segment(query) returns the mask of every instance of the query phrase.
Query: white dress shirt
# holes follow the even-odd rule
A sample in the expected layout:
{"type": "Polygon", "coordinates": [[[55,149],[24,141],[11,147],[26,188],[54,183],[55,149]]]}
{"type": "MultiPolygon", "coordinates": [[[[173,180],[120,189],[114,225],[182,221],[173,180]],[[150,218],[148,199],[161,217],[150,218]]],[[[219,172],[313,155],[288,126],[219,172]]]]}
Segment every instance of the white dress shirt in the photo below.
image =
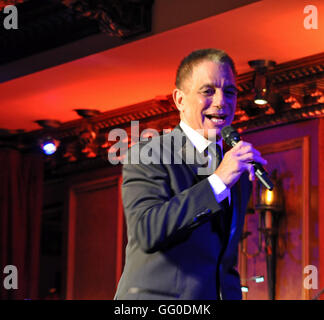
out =
{"type": "MultiPolygon", "coordinates": [[[[182,121],[180,121],[180,126],[191,142],[200,153],[201,153],[213,142],[207,139],[199,133],[190,127],[189,125],[182,121]]],[[[228,189],[219,176],[214,173],[207,178],[210,184],[215,196],[217,202],[222,202],[227,196],[230,204],[230,189],[228,189]]],[[[216,143],[220,146],[221,152],[223,152],[222,139],[216,143]]]]}

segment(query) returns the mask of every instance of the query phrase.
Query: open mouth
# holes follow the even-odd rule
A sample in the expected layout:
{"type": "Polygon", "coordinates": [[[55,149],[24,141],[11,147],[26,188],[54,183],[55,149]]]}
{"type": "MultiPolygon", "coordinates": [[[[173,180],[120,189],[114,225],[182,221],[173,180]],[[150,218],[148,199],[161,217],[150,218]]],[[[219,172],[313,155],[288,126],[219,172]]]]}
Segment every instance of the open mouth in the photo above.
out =
{"type": "Polygon", "coordinates": [[[206,114],[205,116],[215,124],[216,124],[220,125],[225,123],[227,116],[228,115],[221,114],[223,115],[213,114],[206,114]]]}

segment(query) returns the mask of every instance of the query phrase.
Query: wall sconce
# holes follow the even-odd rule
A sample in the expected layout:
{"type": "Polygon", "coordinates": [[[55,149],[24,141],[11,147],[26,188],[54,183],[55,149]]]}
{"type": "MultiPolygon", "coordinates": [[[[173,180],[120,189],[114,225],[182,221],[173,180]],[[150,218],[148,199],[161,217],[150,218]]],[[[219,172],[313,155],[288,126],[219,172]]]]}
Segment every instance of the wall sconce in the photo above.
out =
{"type": "MultiPolygon", "coordinates": [[[[256,202],[255,209],[259,211],[258,243],[258,251],[254,253],[248,253],[241,245],[242,250],[240,251],[248,258],[252,258],[258,256],[264,248],[266,254],[267,274],[268,291],[269,299],[275,300],[276,269],[277,245],[277,240],[279,231],[280,219],[282,218],[284,205],[283,200],[283,191],[281,181],[278,176],[277,170],[274,170],[271,175],[271,180],[273,181],[274,187],[272,191],[271,191],[264,187],[261,183],[257,182],[256,202]],[[263,236],[265,245],[263,249],[263,236]]],[[[242,240],[248,237],[251,233],[246,231],[243,235],[242,240]]]]}
{"type": "Polygon", "coordinates": [[[268,93],[270,85],[270,79],[267,74],[268,69],[272,68],[276,65],[275,61],[269,60],[252,60],[248,61],[249,66],[255,70],[255,72],[253,78],[253,87],[255,95],[254,98],[254,103],[260,105],[266,105],[268,102],[268,93]]]}
{"type": "Polygon", "coordinates": [[[257,183],[257,200],[256,209],[260,211],[261,223],[260,230],[263,234],[265,238],[265,247],[267,268],[268,288],[268,292],[270,300],[275,300],[276,271],[277,245],[278,232],[280,219],[283,211],[283,192],[281,183],[278,178],[277,170],[274,170],[271,175],[271,178],[274,182],[275,188],[271,191],[265,188],[259,183],[257,183]]]}

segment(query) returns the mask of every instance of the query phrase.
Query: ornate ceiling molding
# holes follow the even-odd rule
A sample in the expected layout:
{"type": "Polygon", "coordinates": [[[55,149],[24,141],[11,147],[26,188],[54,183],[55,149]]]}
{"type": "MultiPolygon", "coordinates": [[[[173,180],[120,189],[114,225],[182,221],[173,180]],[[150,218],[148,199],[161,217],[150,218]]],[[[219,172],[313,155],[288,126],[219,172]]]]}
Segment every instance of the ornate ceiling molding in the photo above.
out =
{"type": "MultiPolygon", "coordinates": [[[[172,95],[168,95],[108,112],[102,113],[88,119],[80,119],[64,123],[58,128],[37,130],[32,132],[11,134],[7,132],[0,132],[0,145],[10,145],[25,150],[38,148],[37,144],[40,138],[45,136],[50,135],[61,141],[62,150],[53,157],[47,157],[48,164],[47,168],[50,175],[56,175],[91,169],[109,165],[107,158],[107,153],[112,144],[107,139],[108,133],[115,128],[123,128],[129,135],[131,121],[139,121],[139,134],[143,129],[150,128],[154,129],[161,133],[165,129],[172,129],[179,121],[178,112],[172,100],[172,95]]],[[[238,76],[237,83],[239,90],[237,108],[233,124],[240,132],[253,130],[307,119],[316,118],[324,116],[324,53],[278,65],[271,73],[272,82],[270,103],[261,107],[253,103],[252,83],[253,73],[249,72],[238,76]]],[[[128,140],[128,147],[132,142],[128,140]]]]}
{"type": "Polygon", "coordinates": [[[134,34],[138,34],[144,32],[146,32],[151,29],[151,11],[153,0],[61,0],[64,4],[80,15],[97,21],[101,31],[111,36],[126,38],[134,34]]]}
{"type": "Polygon", "coordinates": [[[112,44],[116,39],[125,40],[151,31],[152,13],[152,5],[155,0],[16,0],[10,1],[0,0],[0,10],[10,4],[16,5],[18,13],[18,30],[9,31],[0,27],[0,65],[1,65],[42,52],[59,47],[95,34],[105,33],[112,44]]]}
{"type": "Polygon", "coordinates": [[[233,124],[241,131],[250,130],[271,125],[276,125],[308,118],[317,117],[324,115],[323,105],[324,101],[324,53],[319,54],[285,63],[276,66],[269,74],[271,80],[270,96],[269,103],[264,106],[259,106],[253,103],[253,93],[252,72],[240,75],[237,80],[239,91],[236,115],[233,124]]]}

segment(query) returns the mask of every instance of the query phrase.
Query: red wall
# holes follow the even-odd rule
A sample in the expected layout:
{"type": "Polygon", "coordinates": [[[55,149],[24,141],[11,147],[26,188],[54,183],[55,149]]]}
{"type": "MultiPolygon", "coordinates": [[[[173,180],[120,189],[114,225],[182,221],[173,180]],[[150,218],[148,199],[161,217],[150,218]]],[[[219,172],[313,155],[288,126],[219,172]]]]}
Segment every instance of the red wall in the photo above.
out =
{"type": "MultiPolygon", "coordinates": [[[[324,233],[324,222],[319,214],[324,207],[323,199],[317,197],[323,189],[323,173],[318,169],[320,164],[324,164],[323,152],[324,148],[324,129],[323,120],[311,120],[243,134],[243,139],[252,143],[260,149],[268,161],[267,171],[277,169],[282,176],[284,189],[285,213],[280,230],[281,255],[278,259],[277,272],[277,299],[311,299],[324,285],[324,278],[320,271],[323,267],[323,251],[324,241],[320,241],[324,233]],[[305,290],[303,283],[305,275],[302,268],[310,264],[316,266],[319,272],[320,282],[317,290],[305,290]]],[[[62,262],[62,292],[61,297],[71,299],[112,299],[122,270],[126,237],[120,195],[120,180],[121,166],[97,170],[65,178],[60,183],[60,193],[53,197],[53,193],[47,192],[49,185],[45,188],[45,203],[57,203],[59,197],[64,207],[63,240],[64,252],[60,258],[62,262]]],[[[265,261],[265,254],[263,253],[254,259],[240,258],[240,271],[243,279],[259,274],[266,276],[265,261]]],[[[247,217],[246,228],[253,233],[247,240],[247,248],[250,253],[257,249],[257,228],[258,212],[247,217]]],[[[268,299],[266,282],[258,284],[249,281],[249,293],[243,297],[247,299],[268,299]]]]}

